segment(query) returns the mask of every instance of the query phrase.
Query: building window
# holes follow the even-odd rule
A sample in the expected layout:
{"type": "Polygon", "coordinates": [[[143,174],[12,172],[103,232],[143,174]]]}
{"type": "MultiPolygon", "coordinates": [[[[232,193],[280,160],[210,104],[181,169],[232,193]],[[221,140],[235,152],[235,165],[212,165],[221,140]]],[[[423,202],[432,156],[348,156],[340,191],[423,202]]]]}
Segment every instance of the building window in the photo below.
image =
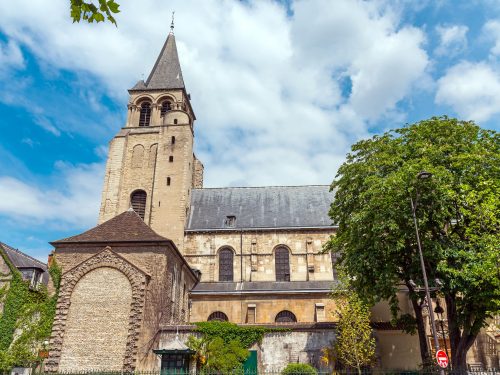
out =
{"type": "Polygon", "coordinates": [[[276,315],[275,320],[276,323],[288,323],[297,322],[296,316],[291,312],[287,310],[283,310],[276,315]]]}
{"type": "Polygon", "coordinates": [[[176,119],[174,119],[173,122],[174,124],[178,124],[178,120],[176,119]]]}
{"type": "Polygon", "coordinates": [[[248,304],[247,309],[247,316],[246,323],[252,324],[256,323],[256,304],[248,304]]]}
{"type": "Polygon", "coordinates": [[[275,252],[275,265],[276,281],[290,281],[290,270],[289,257],[289,253],[288,249],[283,247],[278,247],[275,252]]]}
{"type": "Polygon", "coordinates": [[[218,311],[211,313],[207,320],[210,321],[228,321],[228,319],[227,315],[222,312],[218,311]]]}
{"type": "Polygon", "coordinates": [[[233,257],[234,255],[232,250],[226,248],[219,251],[219,281],[226,282],[233,282],[233,257]]]}
{"type": "Polygon", "coordinates": [[[174,158],[173,156],[169,156],[169,162],[173,162],[174,158]]]}
{"type": "Polygon", "coordinates": [[[171,184],[171,177],[167,177],[167,186],[170,186],[171,184]]]}
{"type": "Polygon", "coordinates": [[[147,195],[145,191],[141,190],[135,190],[131,195],[131,205],[134,211],[144,220],[145,214],[146,203],[146,199],[147,195]]]}
{"type": "Polygon", "coordinates": [[[223,223],[225,228],[234,228],[236,223],[236,216],[226,216],[225,220],[224,218],[224,223],[223,223]]]}
{"type": "Polygon", "coordinates": [[[171,103],[168,101],[164,101],[161,106],[160,113],[160,114],[162,117],[165,116],[166,113],[171,110],[171,103]]]}
{"type": "Polygon", "coordinates": [[[325,311],[325,307],[323,303],[315,303],[315,322],[322,322],[326,321],[325,311]]]}
{"type": "Polygon", "coordinates": [[[171,144],[174,145],[176,140],[175,136],[172,136],[171,139],[171,144]]]}
{"type": "Polygon", "coordinates": [[[148,126],[150,125],[151,111],[151,104],[148,102],[143,102],[141,105],[140,113],[139,126],[148,126]]]}

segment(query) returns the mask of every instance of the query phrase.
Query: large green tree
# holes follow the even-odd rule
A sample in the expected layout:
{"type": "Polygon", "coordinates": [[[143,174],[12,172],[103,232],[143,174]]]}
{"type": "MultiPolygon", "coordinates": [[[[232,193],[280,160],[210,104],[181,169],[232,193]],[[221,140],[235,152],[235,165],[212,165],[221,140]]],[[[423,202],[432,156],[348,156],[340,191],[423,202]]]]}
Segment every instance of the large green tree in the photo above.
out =
{"type": "Polygon", "coordinates": [[[341,166],[331,188],[337,192],[329,214],[338,226],[337,234],[331,238],[325,248],[341,253],[340,261],[352,278],[353,285],[362,298],[372,303],[382,300],[389,300],[394,314],[407,323],[413,320],[420,338],[420,346],[423,363],[428,361],[428,348],[424,330],[423,309],[424,294],[416,285],[423,285],[410,198],[415,202],[427,273],[431,284],[438,277],[443,283],[441,291],[445,298],[454,368],[466,367],[466,354],[488,318],[500,311],[500,133],[482,129],[473,123],[445,117],[434,117],[354,144],[345,163],[341,166]],[[407,287],[415,313],[415,319],[399,315],[396,295],[402,284],[407,287]],[[424,180],[415,177],[423,170],[432,173],[432,177],[424,180]]]}

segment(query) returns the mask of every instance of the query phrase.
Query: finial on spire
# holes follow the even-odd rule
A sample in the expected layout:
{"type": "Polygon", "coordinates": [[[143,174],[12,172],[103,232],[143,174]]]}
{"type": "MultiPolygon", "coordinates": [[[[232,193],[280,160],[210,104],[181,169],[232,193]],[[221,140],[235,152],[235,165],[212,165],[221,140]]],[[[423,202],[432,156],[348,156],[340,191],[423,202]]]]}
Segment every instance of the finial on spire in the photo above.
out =
{"type": "Polygon", "coordinates": [[[174,17],[175,11],[173,11],[172,14],[172,19],[170,27],[170,34],[173,34],[174,26],[174,17]]]}

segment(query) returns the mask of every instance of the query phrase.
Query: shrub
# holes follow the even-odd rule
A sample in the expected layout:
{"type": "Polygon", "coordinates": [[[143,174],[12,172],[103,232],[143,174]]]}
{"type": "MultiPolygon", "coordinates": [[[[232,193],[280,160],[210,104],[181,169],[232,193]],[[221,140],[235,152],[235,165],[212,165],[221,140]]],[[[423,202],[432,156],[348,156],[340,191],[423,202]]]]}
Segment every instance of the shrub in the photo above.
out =
{"type": "Polygon", "coordinates": [[[317,372],[315,368],[308,364],[298,363],[289,363],[282,372],[281,374],[284,375],[317,375],[317,372]]]}

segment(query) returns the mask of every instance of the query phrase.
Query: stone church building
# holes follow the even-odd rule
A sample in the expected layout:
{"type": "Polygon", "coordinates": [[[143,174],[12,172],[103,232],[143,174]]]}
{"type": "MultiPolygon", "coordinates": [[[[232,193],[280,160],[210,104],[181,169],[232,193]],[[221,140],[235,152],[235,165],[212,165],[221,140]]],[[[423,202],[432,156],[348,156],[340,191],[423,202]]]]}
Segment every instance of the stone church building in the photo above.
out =
{"type": "MultiPolygon", "coordinates": [[[[335,305],[328,294],[336,279],[335,258],[321,252],[323,243],[336,231],[327,214],[333,195],[327,186],[300,186],[203,188],[203,165],[193,152],[196,116],[183,78],[174,35],[171,31],[147,80],[139,82],[131,89],[126,123],[110,142],[98,226],[78,235],[53,242],[55,258],[64,271],[46,368],[50,371],[105,370],[158,370],[162,367],[185,368],[186,362],[178,360],[175,353],[185,349],[185,341],[193,328],[188,323],[211,320],[225,320],[239,324],[289,328],[289,330],[266,335],[262,343],[254,346],[259,370],[280,370],[289,362],[305,362],[320,367],[321,349],[330,345],[335,338],[333,331],[335,305]]],[[[380,365],[387,368],[416,368],[420,358],[417,337],[405,335],[389,325],[390,315],[387,306],[381,304],[373,309],[380,365]]],[[[402,290],[401,307],[403,313],[412,311],[402,290]]]]}

